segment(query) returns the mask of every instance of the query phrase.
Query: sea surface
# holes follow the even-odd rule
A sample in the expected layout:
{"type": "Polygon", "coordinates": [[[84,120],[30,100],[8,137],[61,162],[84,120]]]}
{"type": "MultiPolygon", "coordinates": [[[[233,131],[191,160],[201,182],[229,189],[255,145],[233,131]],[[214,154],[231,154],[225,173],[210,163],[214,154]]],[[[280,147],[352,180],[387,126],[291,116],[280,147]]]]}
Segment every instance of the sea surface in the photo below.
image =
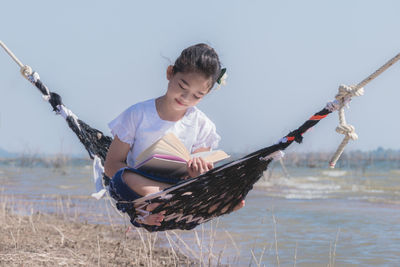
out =
{"type": "MultiPolygon", "coordinates": [[[[366,167],[333,169],[323,168],[287,167],[274,163],[255,186],[246,199],[246,206],[238,211],[207,223],[191,231],[177,231],[158,234],[163,241],[165,246],[174,245],[189,256],[201,258],[205,265],[220,263],[236,266],[400,266],[400,166],[383,162],[366,167]]],[[[129,229],[129,223],[116,212],[108,200],[96,200],[89,195],[95,191],[92,179],[92,169],[90,165],[82,165],[58,167],[20,167],[12,164],[0,165],[0,202],[20,213],[31,213],[40,210],[91,222],[108,224],[125,223],[129,229]]]]}

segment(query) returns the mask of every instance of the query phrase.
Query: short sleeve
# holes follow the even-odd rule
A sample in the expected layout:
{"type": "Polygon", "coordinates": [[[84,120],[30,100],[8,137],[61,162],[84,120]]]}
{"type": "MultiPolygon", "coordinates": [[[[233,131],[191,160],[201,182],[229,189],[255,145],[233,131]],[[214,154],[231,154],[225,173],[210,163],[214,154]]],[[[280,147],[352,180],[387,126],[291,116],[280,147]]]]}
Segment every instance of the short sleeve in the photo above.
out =
{"type": "Polygon", "coordinates": [[[200,125],[200,127],[197,139],[192,148],[192,152],[200,148],[211,148],[212,150],[217,148],[220,140],[221,140],[221,138],[216,131],[216,126],[211,120],[207,119],[200,125]]]}
{"type": "Polygon", "coordinates": [[[135,117],[135,108],[136,107],[132,106],[131,107],[127,109],[118,116],[107,125],[110,129],[113,136],[113,137],[118,136],[119,139],[124,142],[127,143],[132,146],[134,142],[136,131],[136,125],[134,115],[135,117]]]}

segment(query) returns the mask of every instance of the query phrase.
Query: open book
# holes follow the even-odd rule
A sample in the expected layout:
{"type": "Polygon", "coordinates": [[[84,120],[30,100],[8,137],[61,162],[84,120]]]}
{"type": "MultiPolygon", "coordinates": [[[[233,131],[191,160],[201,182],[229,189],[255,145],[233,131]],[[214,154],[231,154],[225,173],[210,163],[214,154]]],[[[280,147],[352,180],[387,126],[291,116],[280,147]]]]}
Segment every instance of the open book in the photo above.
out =
{"type": "Polygon", "coordinates": [[[222,150],[208,151],[191,154],[180,140],[172,133],[168,133],[145,150],[135,159],[137,163],[135,167],[137,169],[152,173],[171,176],[182,176],[187,174],[187,161],[194,157],[202,157],[205,161],[215,163],[230,157],[230,156],[223,151],[222,150]]]}

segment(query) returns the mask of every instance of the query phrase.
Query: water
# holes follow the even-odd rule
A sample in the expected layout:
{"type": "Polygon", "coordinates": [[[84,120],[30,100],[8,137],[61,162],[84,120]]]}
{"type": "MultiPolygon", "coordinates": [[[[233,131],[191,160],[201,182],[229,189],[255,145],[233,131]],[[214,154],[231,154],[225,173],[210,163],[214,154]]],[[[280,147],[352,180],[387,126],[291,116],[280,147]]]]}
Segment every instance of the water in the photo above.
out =
{"type": "MultiPolygon", "coordinates": [[[[258,265],[277,266],[325,266],[329,264],[339,266],[398,266],[400,262],[400,173],[398,166],[382,165],[364,169],[349,169],[331,170],[323,168],[288,168],[289,177],[276,165],[272,166],[272,172],[266,172],[264,176],[246,198],[246,207],[236,212],[196,228],[196,231],[178,231],[180,236],[191,248],[196,256],[203,254],[212,246],[212,252],[224,262],[236,266],[258,265]],[[199,238],[202,249],[197,244],[196,233],[199,238]]],[[[85,219],[103,223],[111,223],[111,218],[117,220],[121,219],[105,201],[97,201],[89,197],[94,189],[91,176],[92,171],[90,166],[67,167],[62,169],[40,168],[21,168],[9,166],[0,166],[0,184],[2,201],[10,201],[27,206],[26,210],[39,209],[55,212],[68,212],[73,215],[77,208],[98,216],[89,216],[85,219]]]]}

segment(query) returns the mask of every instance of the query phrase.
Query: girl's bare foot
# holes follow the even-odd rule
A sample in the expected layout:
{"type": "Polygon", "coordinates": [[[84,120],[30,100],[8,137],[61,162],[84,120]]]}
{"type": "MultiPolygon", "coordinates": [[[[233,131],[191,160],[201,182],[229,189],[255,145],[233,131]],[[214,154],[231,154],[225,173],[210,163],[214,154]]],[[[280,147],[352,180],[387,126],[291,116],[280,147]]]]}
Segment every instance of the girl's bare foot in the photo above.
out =
{"type": "Polygon", "coordinates": [[[233,210],[234,211],[238,210],[244,207],[245,205],[245,200],[242,200],[238,205],[237,204],[233,210]]]}
{"type": "Polygon", "coordinates": [[[141,221],[142,224],[151,225],[161,226],[161,222],[163,221],[165,216],[164,217],[165,211],[162,211],[162,212],[154,214],[151,214],[145,217],[144,220],[141,221]]]}
{"type": "MultiPolygon", "coordinates": [[[[146,216],[144,216],[144,219],[140,221],[140,223],[148,225],[152,225],[161,226],[161,222],[165,219],[164,218],[165,211],[162,211],[162,212],[154,214],[150,214],[146,216]]],[[[148,211],[150,212],[160,205],[160,203],[152,203],[146,206],[146,211],[148,211]]]]}

